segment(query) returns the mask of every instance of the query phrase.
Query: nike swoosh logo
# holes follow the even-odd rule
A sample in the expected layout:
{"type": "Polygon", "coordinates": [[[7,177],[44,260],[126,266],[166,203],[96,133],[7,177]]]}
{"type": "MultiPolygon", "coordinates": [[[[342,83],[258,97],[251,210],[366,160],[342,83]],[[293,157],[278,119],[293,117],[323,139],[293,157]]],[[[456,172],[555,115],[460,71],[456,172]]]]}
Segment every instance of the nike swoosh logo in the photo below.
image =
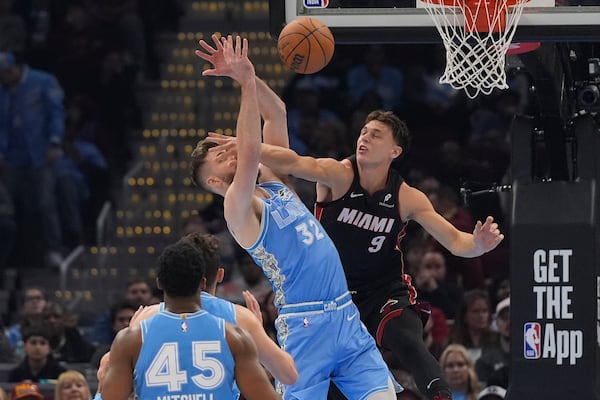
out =
{"type": "Polygon", "coordinates": [[[442,379],[438,378],[434,378],[433,380],[428,383],[426,387],[427,387],[428,391],[430,389],[432,384],[437,381],[442,379]]]}
{"type": "Polygon", "coordinates": [[[364,196],[364,194],[362,193],[357,193],[351,192],[350,194],[350,198],[354,198],[364,196]]]}
{"type": "Polygon", "coordinates": [[[354,319],[358,314],[359,313],[356,313],[351,316],[348,316],[347,319],[347,321],[350,321],[354,319]]]}

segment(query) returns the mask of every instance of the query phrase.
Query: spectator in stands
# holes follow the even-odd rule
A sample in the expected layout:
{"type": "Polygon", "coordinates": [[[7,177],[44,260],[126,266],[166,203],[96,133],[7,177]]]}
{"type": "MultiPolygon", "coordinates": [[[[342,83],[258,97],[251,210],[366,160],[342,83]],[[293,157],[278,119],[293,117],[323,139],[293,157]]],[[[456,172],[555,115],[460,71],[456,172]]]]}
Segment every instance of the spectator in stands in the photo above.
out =
{"type": "MultiPolygon", "coordinates": [[[[463,286],[466,290],[484,287],[484,276],[482,263],[479,257],[473,258],[465,258],[455,256],[439,243],[435,239],[431,238],[430,243],[433,248],[442,252],[446,260],[448,281],[463,286]]],[[[459,197],[455,190],[447,186],[442,185],[436,190],[427,194],[435,210],[456,228],[464,232],[471,232],[475,222],[473,218],[465,208],[460,205],[459,197]]]]}
{"type": "Polygon", "coordinates": [[[499,336],[499,341],[495,346],[483,347],[481,356],[476,362],[475,367],[480,381],[485,385],[496,385],[504,388],[508,388],[509,381],[510,355],[510,298],[505,298],[498,303],[496,307],[496,324],[499,336]]]}
{"type": "Polygon", "coordinates": [[[23,342],[21,332],[21,327],[24,321],[29,318],[41,315],[47,302],[45,292],[43,288],[34,286],[35,287],[28,287],[23,290],[23,294],[19,319],[19,322],[11,326],[8,330],[7,334],[10,344],[15,350],[17,356],[23,357],[23,342]]]}
{"type": "Polygon", "coordinates": [[[43,319],[50,333],[50,341],[52,346],[54,358],[58,361],[68,363],[82,363],[89,362],[96,348],[90,344],[81,334],[76,326],[76,319],[66,314],[62,306],[59,303],[49,302],[44,309],[43,314],[43,319]]]}
{"type": "Polygon", "coordinates": [[[3,323],[2,323],[0,319],[0,363],[12,363],[18,360],[17,359],[14,349],[11,345],[8,339],[8,335],[3,323]]]}
{"type": "Polygon", "coordinates": [[[54,76],[44,71],[33,69],[18,61],[14,54],[5,52],[0,54],[0,165],[3,169],[7,189],[12,198],[16,208],[17,224],[19,231],[16,249],[19,264],[39,267],[46,261],[53,266],[57,266],[62,262],[62,258],[58,219],[52,188],[54,180],[53,167],[60,155],[65,121],[63,105],[63,91],[54,76]],[[36,260],[36,255],[47,256],[47,260],[36,260]]]}
{"type": "Polygon", "coordinates": [[[25,49],[25,38],[26,40],[25,24],[22,18],[18,15],[11,13],[11,7],[13,6],[14,0],[0,0],[0,51],[17,52],[23,52],[25,49]]]}
{"type": "Polygon", "coordinates": [[[0,387],[0,400],[9,400],[8,395],[4,389],[0,387]]]}
{"type": "Polygon", "coordinates": [[[371,94],[376,94],[381,100],[381,108],[395,112],[399,112],[402,105],[404,90],[404,76],[402,71],[397,67],[392,65],[386,60],[385,47],[379,44],[374,44],[368,46],[364,54],[364,59],[362,63],[351,68],[346,75],[346,82],[353,106],[357,105],[367,96],[371,94]]]}
{"type": "Polygon", "coordinates": [[[89,120],[90,116],[86,115],[93,106],[88,104],[88,98],[76,95],[72,100],[68,102],[66,131],[63,142],[63,155],[56,163],[56,182],[55,191],[57,197],[58,213],[61,225],[62,242],[66,248],[71,249],[84,242],[84,225],[95,227],[95,219],[103,203],[109,196],[109,176],[107,163],[103,155],[93,141],[96,126],[93,120],[89,120]]]}
{"type": "Polygon", "coordinates": [[[463,291],[458,287],[446,281],[446,261],[444,256],[439,250],[427,250],[423,256],[414,276],[414,281],[418,292],[419,298],[442,310],[448,319],[454,319],[456,312],[457,305],[462,301],[463,295],[463,291]]]}
{"type": "Polygon", "coordinates": [[[247,252],[239,251],[237,258],[237,270],[233,278],[230,278],[227,282],[220,285],[217,292],[219,297],[222,297],[237,304],[243,304],[244,300],[242,293],[245,290],[249,290],[259,303],[262,303],[267,295],[272,291],[272,287],[261,269],[247,252]]]}
{"type": "MultiPolygon", "coordinates": [[[[130,302],[125,300],[117,303],[112,306],[109,311],[110,319],[112,323],[113,340],[117,332],[124,328],[128,327],[131,319],[136,311],[136,307],[130,302]]],[[[110,350],[110,343],[98,345],[94,354],[91,359],[91,366],[98,366],[101,357],[110,350]]]]}
{"type": "Polygon", "coordinates": [[[59,375],[55,388],[54,396],[54,400],[87,400],[91,399],[91,393],[89,385],[84,376],[79,372],[75,370],[68,370],[59,375]]]}
{"type": "Polygon", "coordinates": [[[43,400],[44,397],[40,390],[38,386],[30,381],[26,380],[18,383],[13,386],[11,391],[10,400],[43,400]]]}
{"type": "Polygon", "coordinates": [[[485,388],[478,394],[477,400],[504,400],[507,392],[503,387],[497,386],[492,385],[485,388]]]}
{"type": "Polygon", "coordinates": [[[438,360],[446,346],[449,332],[448,322],[443,312],[439,308],[431,307],[431,314],[423,329],[423,339],[431,354],[438,360]]]}
{"type": "MultiPolygon", "coordinates": [[[[14,217],[15,217],[15,209],[11,198],[6,189],[4,183],[0,179],[0,236],[2,239],[0,242],[0,272],[6,267],[9,256],[12,252],[17,228],[14,217]]],[[[2,171],[0,169],[0,176],[2,175],[2,171]]]]}
{"type": "Polygon", "coordinates": [[[473,362],[468,353],[466,348],[459,344],[451,344],[445,349],[440,358],[440,362],[442,366],[447,381],[451,388],[454,399],[475,400],[479,390],[479,383],[478,378],[473,366],[473,362]]]}
{"type": "Polygon", "coordinates": [[[491,322],[490,303],[488,293],[482,290],[476,289],[465,293],[463,301],[457,313],[450,335],[449,342],[463,345],[468,351],[471,360],[475,363],[481,355],[484,347],[494,346],[497,342],[497,334],[491,330],[491,322]]]}
{"type": "MultiPolygon", "coordinates": [[[[141,305],[146,305],[153,304],[153,296],[152,289],[148,282],[141,278],[135,278],[127,283],[125,295],[125,300],[133,305],[136,309],[141,305]]],[[[113,324],[113,320],[110,313],[110,310],[105,310],[96,320],[91,334],[89,339],[96,345],[111,344],[114,337],[113,324]]]]}
{"type": "Polygon", "coordinates": [[[11,382],[19,382],[25,380],[29,380],[33,382],[37,382],[48,379],[55,379],[65,370],[52,356],[50,344],[50,333],[48,327],[43,324],[38,317],[29,324],[23,327],[23,334],[25,357],[23,361],[10,371],[8,379],[11,382]]]}
{"type": "Polygon", "coordinates": [[[310,155],[320,157],[338,157],[345,156],[352,151],[347,136],[347,128],[337,115],[327,105],[320,102],[320,88],[316,79],[311,77],[304,77],[296,81],[292,90],[293,100],[287,111],[287,122],[290,147],[301,155],[310,155]]]}

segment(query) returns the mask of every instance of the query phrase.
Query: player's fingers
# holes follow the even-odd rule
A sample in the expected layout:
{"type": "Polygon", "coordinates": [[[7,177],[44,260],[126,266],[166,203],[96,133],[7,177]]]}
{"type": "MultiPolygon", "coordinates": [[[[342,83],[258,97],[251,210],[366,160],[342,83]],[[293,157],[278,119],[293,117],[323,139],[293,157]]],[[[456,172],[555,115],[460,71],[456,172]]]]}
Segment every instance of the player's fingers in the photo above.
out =
{"type": "Polygon", "coordinates": [[[195,50],[195,54],[199,57],[205,60],[210,61],[212,57],[211,55],[206,53],[199,50],[195,50]]]}
{"type": "Polygon", "coordinates": [[[238,57],[239,56],[242,54],[242,43],[241,38],[238,34],[235,39],[235,53],[238,57]]]}
{"type": "Polygon", "coordinates": [[[200,40],[199,43],[200,46],[204,49],[210,54],[214,54],[217,50],[214,48],[204,40],[200,40]]]}
{"type": "Polygon", "coordinates": [[[247,57],[248,53],[248,41],[245,37],[242,42],[242,55],[243,57],[247,57]]]}
{"type": "Polygon", "coordinates": [[[218,51],[223,49],[223,46],[221,41],[222,37],[219,37],[215,34],[213,34],[212,37],[214,43],[218,51]]]}

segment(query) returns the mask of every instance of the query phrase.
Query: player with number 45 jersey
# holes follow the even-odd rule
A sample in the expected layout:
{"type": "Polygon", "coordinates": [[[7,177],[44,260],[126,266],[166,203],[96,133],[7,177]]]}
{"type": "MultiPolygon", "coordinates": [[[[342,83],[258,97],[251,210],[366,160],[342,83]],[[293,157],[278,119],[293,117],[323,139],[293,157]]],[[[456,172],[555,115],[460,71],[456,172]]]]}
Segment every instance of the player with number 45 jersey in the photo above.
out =
{"type": "Polygon", "coordinates": [[[127,400],[134,388],[137,398],[147,400],[157,399],[166,400],[237,400],[237,394],[234,390],[234,379],[246,400],[280,400],[259,361],[256,345],[246,331],[210,314],[201,308],[201,292],[206,286],[205,272],[206,261],[204,255],[190,244],[179,242],[166,248],[160,256],[157,277],[157,286],[164,291],[164,310],[137,325],[121,330],[117,335],[111,347],[109,364],[102,385],[102,399],[107,400],[127,400]]]}

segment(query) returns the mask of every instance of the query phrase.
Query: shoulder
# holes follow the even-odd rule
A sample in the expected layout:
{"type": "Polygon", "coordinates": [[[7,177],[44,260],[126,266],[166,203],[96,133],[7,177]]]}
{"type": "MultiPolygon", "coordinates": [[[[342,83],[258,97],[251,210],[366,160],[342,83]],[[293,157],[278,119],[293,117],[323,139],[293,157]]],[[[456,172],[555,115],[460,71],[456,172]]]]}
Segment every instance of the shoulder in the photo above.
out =
{"type": "Polygon", "coordinates": [[[142,339],[141,335],[141,331],[140,324],[136,326],[131,326],[123,329],[118,332],[115,337],[113,343],[113,347],[118,346],[127,351],[132,350],[131,346],[138,344],[141,345],[142,339]]]}
{"type": "Polygon", "coordinates": [[[226,322],[225,324],[226,338],[233,355],[234,354],[251,352],[252,351],[257,352],[255,345],[249,333],[244,329],[239,326],[231,324],[226,322]]]}

